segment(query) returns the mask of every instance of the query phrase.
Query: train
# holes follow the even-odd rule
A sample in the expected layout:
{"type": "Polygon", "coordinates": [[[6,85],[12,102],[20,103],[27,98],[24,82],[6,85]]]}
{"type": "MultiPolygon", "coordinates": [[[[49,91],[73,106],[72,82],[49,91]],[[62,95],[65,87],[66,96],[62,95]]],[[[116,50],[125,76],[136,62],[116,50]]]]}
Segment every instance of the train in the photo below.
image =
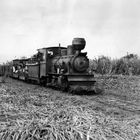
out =
{"type": "MultiPolygon", "coordinates": [[[[49,87],[55,87],[65,91],[71,90],[72,91],[91,91],[96,90],[94,86],[96,81],[95,82],[94,74],[90,71],[89,70],[89,59],[87,55],[87,52],[82,52],[86,46],[86,42],[84,38],[75,38],[72,40],[72,44],[67,46],[68,47],[63,47],[59,44],[58,46],[47,47],[38,49],[36,54],[29,58],[19,59],[15,59],[13,60],[11,65],[9,65],[8,72],[10,77],[26,81],[27,82],[35,81],[39,84],[49,87]]],[[[3,67],[0,67],[0,73],[2,68],[3,67]]]]}

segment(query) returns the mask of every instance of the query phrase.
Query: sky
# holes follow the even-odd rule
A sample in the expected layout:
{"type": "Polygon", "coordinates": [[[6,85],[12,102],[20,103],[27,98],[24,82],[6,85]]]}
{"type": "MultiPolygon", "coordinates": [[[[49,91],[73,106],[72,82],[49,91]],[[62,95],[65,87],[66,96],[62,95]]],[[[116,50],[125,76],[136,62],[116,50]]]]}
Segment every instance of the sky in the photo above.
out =
{"type": "Polygon", "coordinates": [[[24,56],[29,57],[35,53],[38,48],[48,47],[53,46],[57,46],[60,42],[62,46],[66,46],[72,44],[72,40],[76,37],[80,37],[85,38],[86,42],[86,46],[84,51],[88,52],[88,57],[92,59],[101,55],[108,56],[112,58],[119,58],[129,53],[134,53],[140,55],[140,7],[140,0],[0,0],[0,63],[4,62],[9,61],[16,58],[20,58],[24,56]]]}

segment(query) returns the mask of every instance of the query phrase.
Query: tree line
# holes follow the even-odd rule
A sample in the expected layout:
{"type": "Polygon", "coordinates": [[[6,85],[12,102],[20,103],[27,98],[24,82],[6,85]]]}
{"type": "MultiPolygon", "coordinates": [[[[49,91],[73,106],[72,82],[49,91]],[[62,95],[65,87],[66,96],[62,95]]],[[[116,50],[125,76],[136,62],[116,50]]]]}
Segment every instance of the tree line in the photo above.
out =
{"type": "Polygon", "coordinates": [[[133,54],[127,54],[127,55],[118,59],[111,59],[110,57],[106,56],[101,56],[97,58],[95,58],[91,60],[90,61],[90,70],[94,70],[96,73],[104,75],[107,74],[114,74],[119,75],[117,74],[126,75],[140,75],[140,57],[137,56],[139,55],[133,54]]]}

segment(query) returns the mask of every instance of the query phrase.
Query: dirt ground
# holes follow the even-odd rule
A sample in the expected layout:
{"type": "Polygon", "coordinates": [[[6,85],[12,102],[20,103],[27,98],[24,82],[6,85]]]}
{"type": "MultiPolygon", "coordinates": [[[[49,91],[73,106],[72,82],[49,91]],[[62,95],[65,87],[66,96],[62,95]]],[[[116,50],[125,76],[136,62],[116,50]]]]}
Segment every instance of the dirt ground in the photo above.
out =
{"type": "Polygon", "coordinates": [[[41,87],[37,85],[28,84],[23,82],[8,78],[6,79],[5,83],[0,83],[0,140],[54,140],[52,139],[61,140],[127,140],[140,140],[140,77],[134,76],[99,76],[95,78],[103,90],[103,92],[99,94],[92,93],[89,95],[74,95],[55,90],[49,88],[41,87]]]}

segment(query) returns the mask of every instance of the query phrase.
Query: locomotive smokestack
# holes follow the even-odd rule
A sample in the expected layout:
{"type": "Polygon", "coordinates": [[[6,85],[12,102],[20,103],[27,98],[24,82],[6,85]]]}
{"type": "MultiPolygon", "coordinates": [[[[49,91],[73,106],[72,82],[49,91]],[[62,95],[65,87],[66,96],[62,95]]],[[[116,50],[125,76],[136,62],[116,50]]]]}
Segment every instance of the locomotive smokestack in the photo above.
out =
{"type": "Polygon", "coordinates": [[[75,50],[79,51],[79,52],[85,48],[86,42],[84,38],[74,38],[72,42],[72,46],[73,45],[75,50]]]}

